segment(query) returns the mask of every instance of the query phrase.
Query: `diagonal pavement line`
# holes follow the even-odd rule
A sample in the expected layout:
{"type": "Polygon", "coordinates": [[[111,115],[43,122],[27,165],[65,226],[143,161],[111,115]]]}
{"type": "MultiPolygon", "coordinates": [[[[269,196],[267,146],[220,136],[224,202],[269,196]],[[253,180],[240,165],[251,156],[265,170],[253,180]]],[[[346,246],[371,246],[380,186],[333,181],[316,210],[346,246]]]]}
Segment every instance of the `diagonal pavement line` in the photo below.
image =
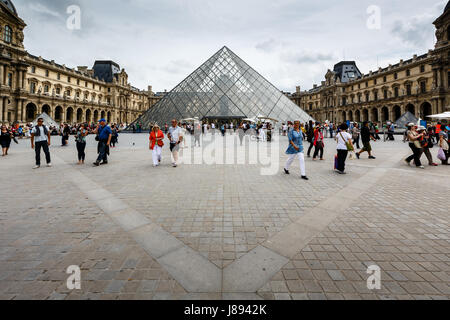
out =
{"type": "Polygon", "coordinates": [[[59,165],[66,166],[70,169],[65,172],[66,176],[89,198],[93,201],[118,225],[126,232],[130,234],[137,243],[153,258],[179,283],[189,292],[202,293],[214,292],[220,293],[222,289],[222,270],[215,265],[196,251],[187,246],[158,225],[151,222],[148,218],[137,211],[131,208],[124,202],[114,197],[114,195],[94,182],[79,171],[69,167],[65,161],[57,156],[53,156],[53,163],[59,165]]]}
{"type": "MultiPolygon", "coordinates": [[[[389,168],[373,168],[365,174],[353,182],[350,187],[345,187],[337,192],[331,197],[322,202],[300,218],[269,239],[254,250],[246,254],[235,261],[224,269],[223,274],[224,291],[245,292],[256,292],[266,284],[271,278],[315,237],[319,234],[334,220],[348,209],[352,203],[358,199],[363,193],[371,188],[388,172],[389,168]],[[245,277],[251,277],[253,285],[245,282],[245,277]],[[257,272],[263,266],[269,266],[270,270],[264,267],[264,270],[269,272],[257,272]],[[264,257],[269,257],[269,262],[264,261],[264,257]]],[[[393,163],[398,162],[398,155],[395,155],[384,162],[384,166],[393,163]]]]}

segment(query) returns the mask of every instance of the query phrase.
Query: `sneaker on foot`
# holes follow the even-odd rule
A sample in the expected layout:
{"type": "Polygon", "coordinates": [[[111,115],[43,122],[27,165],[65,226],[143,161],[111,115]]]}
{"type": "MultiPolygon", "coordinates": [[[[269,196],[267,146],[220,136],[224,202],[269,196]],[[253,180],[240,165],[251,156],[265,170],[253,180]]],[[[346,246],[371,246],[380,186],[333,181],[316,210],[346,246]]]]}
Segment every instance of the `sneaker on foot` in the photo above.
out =
{"type": "Polygon", "coordinates": [[[52,167],[52,165],[53,164],[49,163],[48,162],[47,167],[52,167]]]}
{"type": "Polygon", "coordinates": [[[95,162],[92,164],[98,167],[100,164],[99,162],[95,162]]]}
{"type": "Polygon", "coordinates": [[[285,174],[289,175],[290,174],[289,170],[288,170],[284,168],[284,170],[285,174]]]}
{"type": "Polygon", "coordinates": [[[301,179],[305,180],[309,180],[310,179],[306,176],[302,176],[301,179]]]}
{"type": "Polygon", "coordinates": [[[373,156],[369,156],[369,159],[375,159],[377,158],[373,156]]]}
{"type": "Polygon", "coordinates": [[[426,168],[422,165],[421,166],[417,166],[419,167],[417,168],[424,169],[426,168]]]}
{"type": "Polygon", "coordinates": [[[37,165],[33,167],[33,169],[37,169],[40,168],[40,165],[37,165]]]}
{"type": "Polygon", "coordinates": [[[435,163],[431,163],[430,166],[437,166],[439,165],[435,163]]]}

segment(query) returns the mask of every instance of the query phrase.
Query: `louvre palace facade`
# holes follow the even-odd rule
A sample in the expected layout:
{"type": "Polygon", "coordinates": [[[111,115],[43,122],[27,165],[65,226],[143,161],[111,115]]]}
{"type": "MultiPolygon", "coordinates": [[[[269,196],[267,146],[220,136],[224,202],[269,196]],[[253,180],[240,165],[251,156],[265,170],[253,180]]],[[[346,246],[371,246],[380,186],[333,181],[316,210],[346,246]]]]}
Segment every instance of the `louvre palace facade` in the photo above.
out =
{"type": "Polygon", "coordinates": [[[76,123],[96,121],[101,118],[107,118],[109,122],[122,123],[131,123],[157,102],[160,98],[152,92],[152,87],[148,86],[147,90],[140,90],[129,85],[127,72],[113,61],[96,61],[92,69],[82,66],[75,69],[29,54],[24,47],[24,29],[27,25],[18,15],[13,3],[8,0],[0,1],[0,123],[9,123],[16,122],[20,123],[31,122],[38,115],[45,112],[58,122],[76,123]]]}
{"type": "Polygon", "coordinates": [[[333,70],[328,70],[321,85],[314,85],[312,89],[307,91],[301,91],[300,87],[296,87],[296,92],[287,95],[300,107],[318,121],[332,121],[336,123],[344,121],[369,121],[381,123],[388,121],[395,121],[408,110],[418,118],[427,119],[426,116],[450,110],[450,2],[446,7],[443,14],[434,22],[437,41],[434,49],[423,55],[414,55],[411,59],[401,60],[397,63],[362,75],[354,61],[343,61],[335,65],[333,70]]]}

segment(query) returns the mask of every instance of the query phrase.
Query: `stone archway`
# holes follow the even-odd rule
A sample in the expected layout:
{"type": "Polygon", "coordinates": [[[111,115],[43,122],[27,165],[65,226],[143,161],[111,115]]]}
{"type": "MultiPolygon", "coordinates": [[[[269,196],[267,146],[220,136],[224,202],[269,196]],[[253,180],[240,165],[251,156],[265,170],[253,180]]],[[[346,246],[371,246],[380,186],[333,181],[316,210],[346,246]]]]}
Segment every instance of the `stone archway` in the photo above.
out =
{"type": "Polygon", "coordinates": [[[111,123],[111,112],[108,112],[107,115],[107,122],[110,123],[111,123]]]}
{"type": "Polygon", "coordinates": [[[26,122],[30,122],[34,121],[37,115],[37,107],[33,102],[32,104],[31,102],[26,105],[25,118],[26,122]]]}
{"type": "Polygon", "coordinates": [[[106,118],[106,114],[105,111],[101,111],[101,117],[99,118],[103,119],[106,118]]]}
{"type": "Polygon", "coordinates": [[[347,120],[346,113],[347,112],[343,111],[341,113],[341,122],[343,123],[347,120]]]}
{"type": "Polygon", "coordinates": [[[42,113],[46,113],[47,115],[51,116],[51,108],[48,104],[44,104],[42,107],[42,113]]]}
{"type": "Polygon", "coordinates": [[[96,110],[94,112],[94,119],[93,117],[94,122],[97,122],[99,119],[99,112],[100,111],[96,110]]]}
{"type": "Polygon", "coordinates": [[[383,123],[385,123],[390,120],[392,119],[389,119],[389,109],[387,107],[383,107],[381,110],[381,115],[382,119],[381,119],[383,123]]]}
{"type": "Polygon", "coordinates": [[[402,116],[401,111],[401,107],[397,105],[393,107],[393,111],[394,119],[391,120],[396,121],[402,116]]]}
{"type": "Polygon", "coordinates": [[[55,121],[60,123],[61,122],[63,121],[63,110],[61,106],[57,106],[55,109],[55,113],[54,118],[55,121]]]}
{"type": "Polygon", "coordinates": [[[90,109],[87,109],[86,112],[85,119],[88,124],[90,124],[92,121],[92,113],[90,109]]]}
{"type": "Polygon", "coordinates": [[[369,121],[369,113],[368,109],[363,109],[362,112],[362,119],[363,123],[365,121],[369,121]]]}
{"type": "Polygon", "coordinates": [[[348,120],[353,121],[354,120],[353,117],[353,113],[350,109],[350,111],[348,111],[348,117],[347,115],[348,119],[348,120]]]}
{"type": "Polygon", "coordinates": [[[360,110],[356,110],[355,113],[355,121],[357,122],[361,122],[361,112],[360,110]]]}
{"type": "Polygon", "coordinates": [[[409,112],[416,116],[415,107],[413,104],[408,104],[406,107],[406,111],[410,111],[409,112]]]}
{"type": "Polygon", "coordinates": [[[83,120],[83,111],[80,107],[78,110],[77,108],[77,112],[76,121],[77,123],[81,123],[83,120]]]}
{"type": "Polygon", "coordinates": [[[74,112],[73,108],[72,107],[68,107],[66,111],[66,122],[70,124],[71,123],[73,122],[74,112]]]}
{"type": "Polygon", "coordinates": [[[427,116],[432,115],[432,107],[430,103],[429,102],[425,102],[421,105],[420,110],[420,117],[425,120],[429,120],[429,118],[427,118],[427,116]]]}
{"type": "Polygon", "coordinates": [[[379,121],[378,113],[378,109],[376,108],[372,108],[370,114],[370,120],[373,122],[378,123],[379,121]]]}

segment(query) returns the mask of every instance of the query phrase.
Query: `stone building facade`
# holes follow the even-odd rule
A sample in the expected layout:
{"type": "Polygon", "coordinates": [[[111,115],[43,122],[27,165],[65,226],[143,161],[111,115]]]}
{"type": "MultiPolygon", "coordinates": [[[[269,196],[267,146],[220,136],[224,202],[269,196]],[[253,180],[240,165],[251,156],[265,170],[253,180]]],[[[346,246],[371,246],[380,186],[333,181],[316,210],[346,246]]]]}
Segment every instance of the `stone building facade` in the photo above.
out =
{"type": "Polygon", "coordinates": [[[19,17],[15,8],[10,0],[0,1],[0,123],[10,123],[14,122],[23,123],[33,121],[38,114],[45,112],[58,122],[76,123],[96,121],[101,118],[105,118],[112,123],[131,123],[160,100],[160,96],[154,94],[150,85],[145,91],[135,88],[128,83],[128,74],[115,63],[111,61],[97,61],[92,69],[82,66],[75,69],[29,54],[24,47],[24,36],[23,31],[26,26],[25,22],[19,17]]]}
{"type": "Polygon", "coordinates": [[[384,124],[388,120],[395,121],[408,110],[418,118],[427,119],[426,116],[450,110],[450,2],[446,7],[443,14],[434,22],[437,41],[434,49],[423,55],[419,56],[415,55],[410,59],[395,64],[364,75],[360,73],[354,61],[343,61],[336,65],[333,70],[328,70],[320,86],[316,85],[309,91],[302,91],[297,86],[296,93],[288,95],[292,100],[315,119],[322,122],[327,120],[337,123],[348,120],[353,121],[370,121],[384,124]]]}

